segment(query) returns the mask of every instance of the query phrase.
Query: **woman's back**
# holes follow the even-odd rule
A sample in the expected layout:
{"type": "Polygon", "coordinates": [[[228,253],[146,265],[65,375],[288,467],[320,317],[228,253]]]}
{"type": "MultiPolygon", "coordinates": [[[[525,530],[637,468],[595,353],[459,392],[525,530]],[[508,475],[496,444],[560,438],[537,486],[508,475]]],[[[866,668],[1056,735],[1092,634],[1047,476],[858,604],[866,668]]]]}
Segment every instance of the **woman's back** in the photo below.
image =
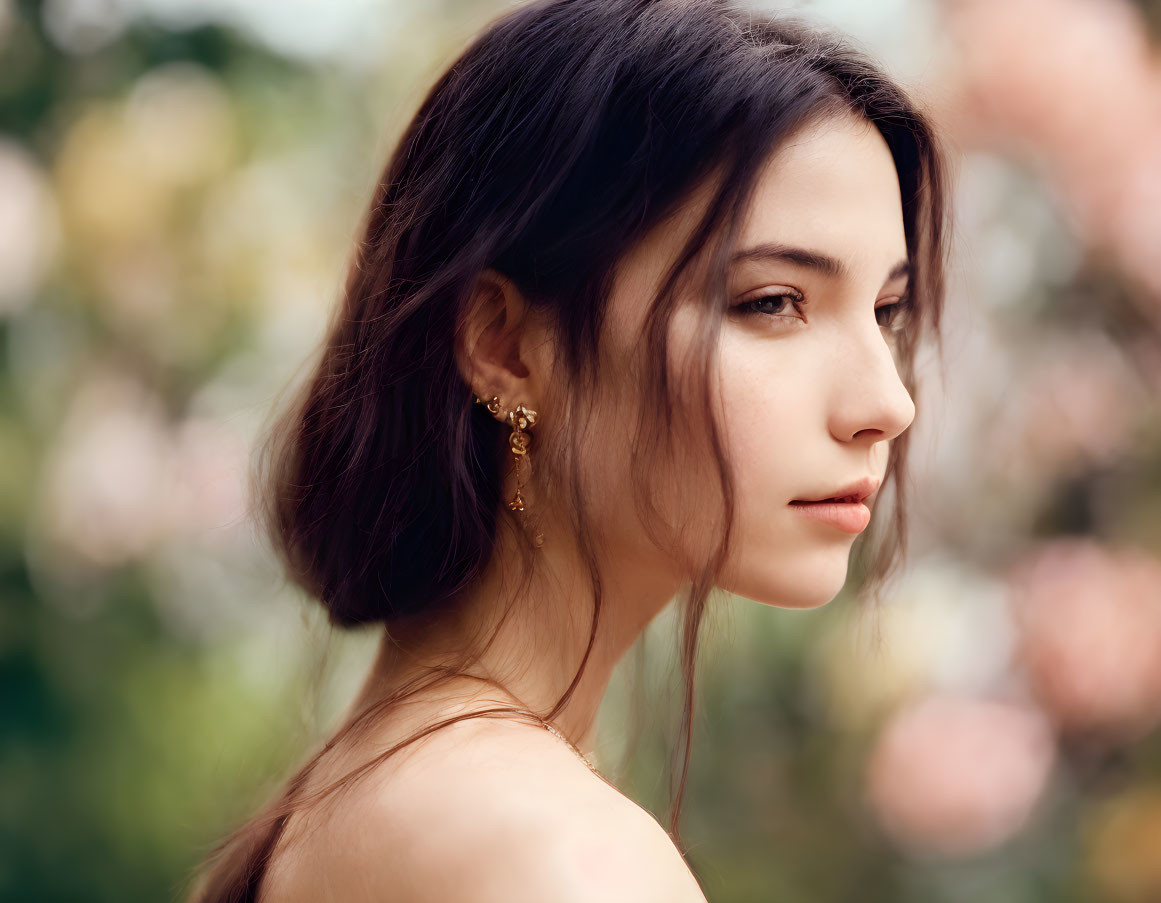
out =
{"type": "MultiPolygon", "coordinates": [[[[478,717],[444,727],[388,758],[352,787],[323,804],[295,812],[274,851],[262,885],[262,903],[316,903],[329,900],[413,903],[543,900],[705,901],[703,895],[668,834],[653,816],[592,773],[564,742],[534,724],[478,717]]],[[[307,794],[335,780],[396,740],[379,738],[356,749],[336,745],[316,767],[303,788],[307,794]]]]}

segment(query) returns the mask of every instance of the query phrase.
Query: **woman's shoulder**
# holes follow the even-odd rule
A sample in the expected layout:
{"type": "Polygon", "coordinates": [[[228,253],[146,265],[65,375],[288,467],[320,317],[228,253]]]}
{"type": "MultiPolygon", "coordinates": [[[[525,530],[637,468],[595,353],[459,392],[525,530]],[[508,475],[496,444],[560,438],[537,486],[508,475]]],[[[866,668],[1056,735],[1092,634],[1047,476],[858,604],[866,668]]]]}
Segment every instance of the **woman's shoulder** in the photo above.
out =
{"type": "Polygon", "coordinates": [[[301,832],[303,839],[283,852],[289,854],[263,899],[275,902],[329,898],[353,901],[507,901],[655,901],[705,903],[702,893],[668,833],[650,813],[592,773],[561,740],[534,725],[483,718],[463,721],[438,730],[404,752],[392,768],[378,769],[330,811],[320,829],[301,832]],[[279,889],[294,887],[288,896],[279,889]]]}

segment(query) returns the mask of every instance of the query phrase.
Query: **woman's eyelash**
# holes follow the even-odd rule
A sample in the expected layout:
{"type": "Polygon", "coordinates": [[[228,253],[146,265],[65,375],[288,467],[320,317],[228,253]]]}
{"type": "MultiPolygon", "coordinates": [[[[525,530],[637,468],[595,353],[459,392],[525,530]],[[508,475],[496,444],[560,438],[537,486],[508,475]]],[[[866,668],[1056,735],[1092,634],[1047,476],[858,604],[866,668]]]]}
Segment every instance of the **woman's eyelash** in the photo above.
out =
{"type": "Polygon", "coordinates": [[[908,293],[902,296],[893,303],[876,308],[876,317],[879,318],[879,311],[886,311],[888,315],[888,322],[879,321],[881,326],[897,331],[905,329],[909,322],[913,305],[912,296],[908,293]]]}
{"type": "MultiPolygon", "coordinates": [[[[781,299],[788,299],[800,313],[807,302],[804,296],[796,291],[779,291],[756,296],[743,301],[734,307],[734,311],[743,316],[761,315],[774,318],[794,319],[799,318],[782,313],[786,308],[786,303],[778,304],[776,310],[764,310],[757,307],[768,302],[774,303],[781,299]]],[[[914,304],[911,294],[902,296],[893,303],[876,307],[875,314],[880,326],[894,330],[906,328],[914,304]],[[886,323],[882,319],[881,311],[886,311],[886,323]]]]}
{"type": "Polygon", "coordinates": [[[735,306],[734,310],[744,316],[762,315],[778,317],[783,316],[779,313],[786,305],[779,305],[777,311],[757,310],[756,305],[779,299],[789,299],[799,309],[806,304],[804,296],[796,291],[780,291],[757,296],[748,299],[735,306]]]}

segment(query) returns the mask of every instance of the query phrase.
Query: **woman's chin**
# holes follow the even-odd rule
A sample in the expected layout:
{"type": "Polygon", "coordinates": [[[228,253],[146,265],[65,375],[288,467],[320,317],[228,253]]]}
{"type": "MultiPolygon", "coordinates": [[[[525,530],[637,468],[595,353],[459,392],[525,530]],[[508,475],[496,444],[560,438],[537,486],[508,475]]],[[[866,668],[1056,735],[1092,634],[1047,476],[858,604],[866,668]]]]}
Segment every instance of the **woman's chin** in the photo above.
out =
{"type": "Polygon", "coordinates": [[[839,591],[791,596],[785,594],[774,597],[769,597],[756,600],[762,604],[779,608],[804,610],[822,607],[837,597],[839,591]]]}
{"type": "Polygon", "coordinates": [[[747,579],[734,580],[727,589],[731,594],[773,607],[793,609],[808,609],[821,607],[836,598],[844,587],[847,577],[847,562],[843,560],[832,567],[823,561],[806,570],[801,565],[793,569],[783,569],[777,573],[752,572],[747,579]]]}

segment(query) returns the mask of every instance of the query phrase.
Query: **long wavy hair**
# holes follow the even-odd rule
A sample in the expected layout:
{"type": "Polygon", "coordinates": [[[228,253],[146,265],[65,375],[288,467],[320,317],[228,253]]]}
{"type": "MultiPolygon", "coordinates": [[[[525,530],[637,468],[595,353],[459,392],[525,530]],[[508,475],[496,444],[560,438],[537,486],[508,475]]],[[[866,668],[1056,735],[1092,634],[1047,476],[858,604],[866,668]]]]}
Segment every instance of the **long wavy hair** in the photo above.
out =
{"type": "MultiPolygon", "coordinates": [[[[717,423],[684,415],[709,410],[711,363],[727,298],[726,265],[762,165],[793,132],[822,117],[851,113],[874,124],[887,142],[897,168],[911,277],[911,312],[895,353],[900,376],[914,397],[914,356],[925,334],[939,340],[948,242],[946,158],[932,121],[876,63],[847,40],[803,19],[736,6],[724,0],[534,0],[490,22],[438,79],[407,126],[378,181],[317,366],[264,444],[259,471],[269,530],[293,580],[321,602],[335,627],[381,624],[390,636],[415,636],[451,612],[490,559],[500,531],[513,525],[501,496],[507,433],[473,398],[457,364],[457,336],[475,280],[488,267],[509,278],[533,307],[551,316],[562,370],[552,411],[562,437],[583,437],[590,428],[601,330],[616,266],[624,253],[708,184],[710,202],[649,306],[640,346],[650,368],[631,389],[643,398],[632,455],[634,504],[648,526],[656,516],[654,472],[672,436],[707,442],[720,484],[721,517],[707,553],[694,562],[680,598],[680,660],[685,696],[671,782],[670,830],[682,850],[678,821],[690,759],[699,628],[728,551],[735,494],[717,423]],[[702,273],[697,397],[681,397],[668,361],[668,323],[683,279],[702,273]]],[[[465,671],[480,650],[466,649],[457,665],[440,667],[369,708],[307,759],[265,808],[212,849],[191,901],[256,901],[265,867],[290,815],[353,781],[408,744],[456,721],[473,717],[554,718],[568,702],[587,664],[601,614],[602,594],[586,502],[588,491],[576,448],[564,441],[542,457],[558,498],[565,500],[592,579],[591,633],[572,684],[547,713],[498,706],[433,723],[313,795],[299,794],[314,765],[349,731],[363,730],[405,697],[465,671]]],[[[881,504],[858,546],[859,600],[872,603],[906,551],[906,432],[893,440],[884,485],[894,493],[888,522],[881,504]]],[[[535,547],[521,542],[524,572],[537,566],[535,547]]]]}

